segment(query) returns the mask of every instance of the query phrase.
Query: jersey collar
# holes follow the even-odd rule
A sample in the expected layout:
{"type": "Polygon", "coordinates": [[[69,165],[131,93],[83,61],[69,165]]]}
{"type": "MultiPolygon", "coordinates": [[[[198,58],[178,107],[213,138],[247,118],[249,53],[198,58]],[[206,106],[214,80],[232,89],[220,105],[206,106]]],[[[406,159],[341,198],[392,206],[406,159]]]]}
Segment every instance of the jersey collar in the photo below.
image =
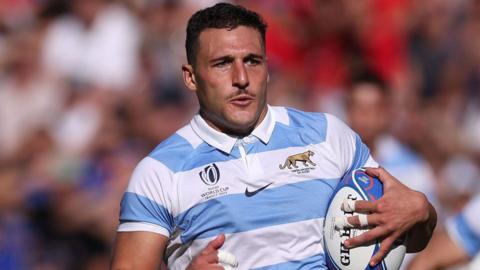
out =
{"type": "Polygon", "coordinates": [[[237,141],[241,140],[250,141],[252,137],[256,137],[264,143],[267,144],[271,137],[275,125],[275,121],[274,110],[272,110],[270,106],[267,105],[267,112],[265,117],[261,123],[254,129],[250,135],[244,138],[240,138],[226,134],[216,130],[209,126],[205,120],[199,115],[201,114],[196,114],[191,121],[190,124],[192,128],[198,136],[210,145],[226,153],[230,154],[237,141]]]}

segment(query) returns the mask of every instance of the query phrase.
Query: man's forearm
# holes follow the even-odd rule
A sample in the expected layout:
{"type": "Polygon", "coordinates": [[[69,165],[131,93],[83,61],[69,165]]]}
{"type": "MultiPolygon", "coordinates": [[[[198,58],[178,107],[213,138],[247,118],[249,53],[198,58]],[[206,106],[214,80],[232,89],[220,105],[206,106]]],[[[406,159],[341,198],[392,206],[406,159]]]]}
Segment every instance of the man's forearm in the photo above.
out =
{"type": "Polygon", "coordinates": [[[168,237],[152,232],[147,232],[140,231],[136,232],[118,232],[116,238],[114,245],[112,260],[110,270],[114,270],[157,269],[161,263],[165,248],[168,241],[168,237]]]}
{"type": "Polygon", "coordinates": [[[410,263],[407,268],[409,270],[426,270],[441,269],[465,262],[469,260],[469,257],[467,253],[451,239],[445,230],[436,230],[431,240],[431,244],[423,251],[416,256],[410,263]]]}

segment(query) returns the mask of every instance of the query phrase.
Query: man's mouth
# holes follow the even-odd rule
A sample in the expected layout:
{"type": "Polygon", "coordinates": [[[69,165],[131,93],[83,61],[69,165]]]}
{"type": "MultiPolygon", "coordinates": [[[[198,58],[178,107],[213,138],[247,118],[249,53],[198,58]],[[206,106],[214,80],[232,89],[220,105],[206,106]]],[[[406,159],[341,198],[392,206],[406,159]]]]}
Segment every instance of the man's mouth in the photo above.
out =
{"type": "Polygon", "coordinates": [[[249,95],[243,94],[234,97],[229,100],[229,104],[230,103],[237,106],[246,106],[250,104],[255,100],[254,97],[253,97],[249,95]]]}

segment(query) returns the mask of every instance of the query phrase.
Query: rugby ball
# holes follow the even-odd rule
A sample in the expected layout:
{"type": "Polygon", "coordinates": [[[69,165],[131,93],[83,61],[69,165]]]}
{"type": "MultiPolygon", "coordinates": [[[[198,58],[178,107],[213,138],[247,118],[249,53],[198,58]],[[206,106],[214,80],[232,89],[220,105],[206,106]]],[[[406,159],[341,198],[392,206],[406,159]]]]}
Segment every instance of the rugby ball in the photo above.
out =
{"type": "Polygon", "coordinates": [[[396,243],[386,257],[380,263],[373,267],[369,266],[369,261],[379,248],[380,244],[379,241],[363,246],[351,249],[347,249],[342,243],[347,239],[360,235],[368,230],[351,228],[339,229],[335,227],[334,217],[346,217],[356,215],[356,213],[344,211],[341,206],[345,198],[352,200],[366,200],[373,201],[379,199],[383,194],[383,185],[381,181],[376,178],[367,175],[363,169],[357,169],[346,175],[341,180],[335,189],[328,205],[323,230],[323,244],[325,252],[326,261],[328,269],[335,270],[371,270],[375,269],[394,270],[399,269],[405,255],[406,250],[405,241],[400,241],[396,243]]]}

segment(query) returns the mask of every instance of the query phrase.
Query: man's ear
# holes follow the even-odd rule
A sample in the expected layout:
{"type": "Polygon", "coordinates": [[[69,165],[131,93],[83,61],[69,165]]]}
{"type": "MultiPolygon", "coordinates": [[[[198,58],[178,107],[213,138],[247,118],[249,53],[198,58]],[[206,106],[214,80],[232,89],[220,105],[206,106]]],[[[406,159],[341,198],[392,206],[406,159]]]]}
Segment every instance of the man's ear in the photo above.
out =
{"type": "Polygon", "coordinates": [[[197,86],[193,69],[192,65],[188,64],[184,64],[183,66],[182,64],[182,71],[184,83],[189,90],[195,91],[197,90],[197,86]]]}

